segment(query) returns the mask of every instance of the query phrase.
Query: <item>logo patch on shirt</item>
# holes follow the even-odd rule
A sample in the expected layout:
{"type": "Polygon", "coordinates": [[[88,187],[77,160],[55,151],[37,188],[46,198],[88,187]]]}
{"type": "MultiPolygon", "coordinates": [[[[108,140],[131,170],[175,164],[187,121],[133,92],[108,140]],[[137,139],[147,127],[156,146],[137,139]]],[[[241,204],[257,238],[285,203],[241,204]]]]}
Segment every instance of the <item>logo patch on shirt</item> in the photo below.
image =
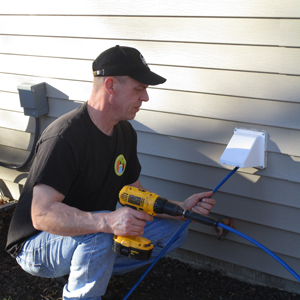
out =
{"type": "Polygon", "coordinates": [[[115,172],[117,176],[121,176],[124,172],[125,171],[126,163],[125,157],[121,154],[122,155],[119,155],[116,159],[114,166],[115,172]]]}

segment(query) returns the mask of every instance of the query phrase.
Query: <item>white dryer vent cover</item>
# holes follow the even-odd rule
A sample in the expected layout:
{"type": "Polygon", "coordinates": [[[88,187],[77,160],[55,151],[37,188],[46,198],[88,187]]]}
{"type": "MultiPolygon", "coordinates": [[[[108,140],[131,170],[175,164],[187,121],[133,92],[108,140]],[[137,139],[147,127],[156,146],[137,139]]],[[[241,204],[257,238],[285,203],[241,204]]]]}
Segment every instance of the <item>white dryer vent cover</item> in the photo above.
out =
{"type": "Polygon", "coordinates": [[[234,134],[228,144],[220,159],[220,163],[231,166],[243,168],[252,167],[261,169],[266,168],[266,141],[267,141],[266,137],[267,135],[265,131],[261,131],[238,128],[235,127],[234,134]]]}

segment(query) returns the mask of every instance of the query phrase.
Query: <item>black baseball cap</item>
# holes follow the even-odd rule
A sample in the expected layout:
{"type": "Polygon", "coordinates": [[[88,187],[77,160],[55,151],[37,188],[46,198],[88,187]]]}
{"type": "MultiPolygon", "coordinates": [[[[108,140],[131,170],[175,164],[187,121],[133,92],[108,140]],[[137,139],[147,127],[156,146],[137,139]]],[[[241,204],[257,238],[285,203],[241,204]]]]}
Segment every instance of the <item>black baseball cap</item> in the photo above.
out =
{"type": "Polygon", "coordinates": [[[134,48],[121,46],[118,45],[108,49],[103,52],[94,60],[93,65],[93,72],[94,76],[129,76],[134,79],[142,83],[149,85],[156,85],[164,83],[166,79],[151,71],[144,58],[138,50],[134,48]]]}

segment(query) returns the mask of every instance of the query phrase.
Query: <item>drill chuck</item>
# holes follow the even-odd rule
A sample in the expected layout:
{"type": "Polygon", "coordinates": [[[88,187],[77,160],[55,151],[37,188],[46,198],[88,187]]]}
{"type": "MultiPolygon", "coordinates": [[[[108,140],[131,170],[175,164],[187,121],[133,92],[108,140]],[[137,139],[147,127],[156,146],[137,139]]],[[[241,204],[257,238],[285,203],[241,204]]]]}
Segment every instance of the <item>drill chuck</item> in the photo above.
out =
{"type": "Polygon", "coordinates": [[[218,224],[218,221],[214,219],[200,214],[189,210],[185,210],[183,214],[183,215],[185,218],[190,220],[193,221],[204,224],[204,225],[215,226],[215,228],[218,224]]]}
{"type": "Polygon", "coordinates": [[[154,204],[154,208],[153,209],[155,213],[160,214],[166,214],[172,216],[182,216],[184,211],[180,206],[167,200],[166,198],[161,197],[157,197],[157,198],[154,204]]]}

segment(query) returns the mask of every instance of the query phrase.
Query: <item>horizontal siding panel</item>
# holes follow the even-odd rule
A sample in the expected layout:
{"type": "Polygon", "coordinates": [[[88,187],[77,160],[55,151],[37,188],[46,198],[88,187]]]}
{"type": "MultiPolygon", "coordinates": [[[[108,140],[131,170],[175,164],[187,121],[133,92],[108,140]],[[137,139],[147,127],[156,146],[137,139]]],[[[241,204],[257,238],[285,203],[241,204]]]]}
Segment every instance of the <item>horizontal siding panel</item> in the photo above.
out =
{"type": "MultiPolygon", "coordinates": [[[[247,97],[262,99],[279,100],[295,102],[299,102],[300,86],[300,76],[293,76],[232,71],[217,70],[190,68],[160,66],[156,66],[151,69],[169,80],[159,88],[197,92],[212,94],[247,97]],[[189,78],[189,80],[182,80],[182,78],[189,78]]],[[[4,73],[24,74],[32,76],[67,79],[69,80],[92,81],[91,61],[53,58],[7,55],[0,55],[1,72],[4,73]]]]}
{"type": "MultiPolygon", "coordinates": [[[[203,235],[199,236],[199,234],[191,232],[190,233],[186,242],[181,248],[197,253],[232,263],[241,266],[256,270],[276,276],[294,281],[297,280],[288,271],[269,255],[264,251],[259,248],[253,248],[249,249],[249,246],[238,243],[223,243],[221,247],[219,243],[214,237],[203,235]]],[[[300,270],[300,263],[299,259],[281,255],[282,260],[284,261],[295,270],[300,270]]]]}
{"type": "MultiPolygon", "coordinates": [[[[203,117],[208,118],[240,122],[246,122],[254,124],[260,124],[284,128],[300,129],[300,124],[299,120],[300,112],[300,103],[294,103],[252,99],[211,95],[198,93],[180,92],[150,88],[148,91],[150,101],[143,103],[143,109],[151,110],[169,113],[203,117]]],[[[60,99],[53,98],[48,96],[49,110],[48,116],[57,117],[69,111],[78,107],[82,102],[74,101],[64,101],[60,99]]],[[[0,92],[0,109],[11,110],[19,112],[23,112],[20,102],[18,94],[9,92],[10,93],[0,92]]]]}
{"type": "MultiPolygon", "coordinates": [[[[2,127],[4,128],[27,132],[31,133],[35,133],[36,124],[34,118],[32,117],[24,116],[23,113],[19,113],[15,112],[0,110],[0,128],[2,127]]],[[[44,131],[47,126],[53,122],[56,118],[49,117],[45,116],[41,116],[39,119],[40,127],[40,133],[44,131]]]]}
{"type": "MultiPolygon", "coordinates": [[[[299,130],[287,130],[279,128],[274,128],[266,126],[259,126],[253,127],[253,124],[242,123],[238,123],[200,118],[167,114],[158,112],[146,111],[141,110],[137,115],[135,119],[131,122],[136,130],[141,132],[154,133],[170,136],[221,144],[226,146],[231,138],[235,127],[240,127],[249,129],[254,128],[258,130],[266,130],[269,136],[267,147],[267,151],[291,155],[291,159],[296,162],[299,161],[300,151],[300,134],[299,130]]],[[[34,134],[35,126],[34,118],[30,118],[22,113],[0,110],[0,127],[29,132],[34,134]]],[[[41,116],[41,132],[57,117],[41,116]]],[[[71,103],[70,107],[75,108],[77,103],[71,103]]],[[[59,101],[55,104],[59,105],[59,101]]]]}
{"type": "MultiPolygon", "coordinates": [[[[83,102],[70,100],[66,101],[66,99],[60,99],[49,97],[47,94],[47,96],[49,111],[47,115],[50,117],[58,117],[80,106],[83,102]]],[[[0,109],[22,113],[24,113],[24,109],[22,108],[20,103],[19,94],[15,93],[7,92],[0,92],[0,109]]],[[[46,84],[46,93],[47,91],[47,85],[49,84],[46,84]]]]}
{"type": "Polygon", "coordinates": [[[49,97],[48,100],[49,108],[49,112],[47,115],[47,116],[55,118],[59,117],[79,107],[83,102],[78,101],[66,100],[65,100],[54,98],[49,97]]]}
{"type": "MultiPolygon", "coordinates": [[[[265,246],[278,254],[292,257],[300,259],[299,244],[300,235],[296,233],[285,231],[278,229],[247,222],[234,218],[237,227],[236,229],[240,232],[244,233],[265,246]]],[[[188,228],[200,234],[205,234],[210,235],[214,237],[211,227],[198,223],[191,223],[188,228]]],[[[226,236],[225,242],[228,243],[232,241],[251,246],[253,246],[253,244],[246,240],[233,233],[229,232],[226,236]]],[[[211,214],[211,218],[212,217],[218,220],[222,220],[216,215],[211,214]]],[[[220,241],[219,246],[222,246],[222,241],[220,241]]]]}
{"type": "Polygon", "coordinates": [[[273,194],[273,191],[269,189],[266,193],[266,197],[271,196],[273,203],[269,202],[268,203],[251,198],[251,192],[249,188],[250,183],[245,190],[246,195],[242,197],[238,195],[234,195],[236,189],[234,185],[243,180],[242,177],[236,176],[238,178],[232,178],[231,182],[227,182],[228,190],[224,193],[220,192],[214,196],[218,204],[214,209],[215,213],[246,221],[252,224],[256,223],[263,226],[267,226],[279,230],[289,231],[300,235],[300,224],[299,217],[300,209],[286,206],[288,201],[287,199],[292,197],[297,198],[296,194],[288,194],[284,201],[279,197],[273,194]]]}
{"type": "Polygon", "coordinates": [[[33,134],[26,132],[13,130],[6,128],[1,128],[0,126],[0,144],[6,146],[16,148],[23,150],[29,150],[31,149],[33,144],[34,134],[33,134]]]}
{"type": "MultiPolygon", "coordinates": [[[[227,145],[233,133],[235,127],[254,128],[258,130],[264,130],[269,134],[268,147],[268,151],[279,152],[291,155],[300,156],[300,135],[299,130],[289,130],[262,125],[257,125],[250,123],[239,123],[231,121],[226,121],[192,117],[169,114],[151,111],[141,110],[137,115],[133,124],[138,131],[155,132],[165,135],[169,135],[177,137],[183,137],[227,145]]],[[[23,82],[31,82],[35,83],[46,82],[47,94],[50,97],[60,97],[64,99],[76,99],[80,98],[88,100],[91,88],[91,83],[81,82],[79,83],[71,81],[52,79],[15,75],[0,74],[0,89],[5,89],[11,91],[15,90],[17,93],[17,85],[23,82]]],[[[0,124],[0,126],[20,130],[26,130],[26,123],[29,117],[24,117],[26,119],[23,127],[19,128],[13,120],[8,126],[7,122],[0,124]]],[[[70,109],[81,103],[74,102],[70,107],[70,109]]],[[[4,117],[4,112],[0,112],[2,122],[4,117]]],[[[22,116],[21,113],[14,117],[16,119],[22,116]]],[[[54,117],[62,115],[58,113],[54,117]]],[[[31,133],[35,127],[31,127],[31,133]]],[[[12,117],[8,116],[9,120],[12,117]]]]}
{"type": "Polygon", "coordinates": [[[22,75],[10,74],[6,74],[0,73],[0,90],[4,91],[8,91],[18,93],[17,86],[22,83],[27,82],[32,84],[36,84],[46,82],[46,89],[47,97],[57,98],[66,100],[70,99],[75,101],[78,100],[84,101],[88,100],[92,89],[92,82],[80,82],[69,80],[64,80],[44,77],[40,76],[38,77],[22,75]]]}
{"type": "MultiPolygon", "coordinates": [[[[22,113],[8,111],[0,110],[0,128],[2,127],[4,128],[27,132],[31,133],[35,133],[35,121],[33,117],[24,116],[24,114],[22,113]]],[[[56,118],[49,117],[45,116],[41,116],[39,119],[40,123],[40,133],[43,132],[46,127],[56,119],[56,118]]]]}
{"type": "Polygon", "coordinates": [[[154,89],[148,89],[150,101],[143,103],[143,108],[162,112],[177,114],[182,114],[222,120],[233,120],[237,122],[246,122],[254,124],[260,124],[279,127],[283,128],[300,129],[300,123],[299,119],[300,113],[300,103],[294,103],[254,99],[234,97],[211,95],[199,93],[194,93],[174,91],[154,89]]]}
{"type": "Polygon", "coordinates": [[[233,134],[235,126],[249,129],[253,128],[257,130],[265,130],[269,136],[266,150],[278,153],[300,156],[300,134],[299,130],[290,130],[265,126],[253,126],[253,124],[245,123],[237,123],[233,122],[193,117],[141,110],[136,116],[135,120],[131,121],[135,129],[138,131],[161,134],[176,137],[182,137],[188,139],[211,142],[220,144],[227,145],[233,134]]]}
{"type": "MultiPolygon", "coordinates": [[[[237,173],[224,184],[224,189],[231,182],[231,194],[229,190],[224,192],[220,189],[213,197],[217,202],[212,211],[212,216],[225,216],[233,218],[237,223],[237,229],[239,230],[239,223],[241,220],[253,227],[256,223],[258,227],[264,227],[285,232],[289,231],[294,234],[300,234],[299,217],[299,209],[284,206],[285,203],[278,204],[272,203],[263,203],[263,201],[252,199],[235,194],[235,187],[232,187],[236,182],[236,176],[240,175],[237,173]]],[[[193,194],[205,192],[214,188],[228,173],[227,171],[222,179],[219,175],[210,175],[211,187],[200,187],[201,182],[206,183],[200,180],[198,186],[172,181],[171,177],[167,179],[156,178],[142,174],[140,178],[142,185],[146,188],[162,196],[172,200],[181,201],[185,200],[193,194]]],[[[205,168],[199,167],[200,172],[206,172],[205,168]]],[[[261,238],[256,232],[253,238],[261,238]]],[[[268,238],[277,240],[276,235],[268,238]]],[[[249,232],[246,225],[244,232],[249,232]]],[[[146,164],[141,165],[146,169],[146,164]]],[[[203,228],[210,228],[204,225],[203,228]]]]}
{"type": "Polygon", "coordinates": [[[300,49],[293,48],[277,47],[241,46],[236,45],[206,44],[194,44],[163,42],[137,41],[112,40],[94,39],[62,38],[49,37],[15,36],[4,35],[0,36],[1,52],[13,54],[76,58],[93,60],[104,50],[118,44],[134,47],[140,50],[149,65],[154,64],[176,66],[195,67],[232,70],[252,71],[291,74],[300,75],[300,49]]]}
{"type": "MultiPolygon", "coordinates": [[[[148,167],[142,170],[142,174],[147,176],[156,177],[162,179],[209,189],[213,189],[229,172],[225,169],[213,168],[202,165],[202,166],[192,163],[184,162],[141,154],[138,155],[143,165],[148,167]]],[[[299,183],[295,183],[272,178],[263,177],[252,174],[238,173],[235,177],[234,181],[230,181],[224,186],[220,190],[224,192],[239,196],[247,197],[276,204],[288,206],[296,208],[300,208],[299,198],[295,195],[300,195],[300,187],[299,183]]]]}
{"type": "Polygon", "coordinates": [[[22,131],[26,131],[27,128],[32,126],[33,125],[34,127],[34,118],[27,116],[20,112],[15,112],[0,110],[0,127],[8,128],[22,131]],[[31,122],[31,125],[29,125],[29,122],[31,122]]]}
{"type": "MultiPolygon", "coordinates": [[[[28,170],[22,171],[5,168],[0,166],[0,178],[7,181],[16,183],[22,185],[24,185],[26,181],[28,174],[28,170]]],[[[0,149],[2,149],[5,147],[1,146],[0,145],[0,149]]],[[[18,152],[21,153],[21,151],[18,152]]]]}
{"type": "Polygon", "coordinates": [[[262,99],[278,100],[287,101],[299,102],[300,84],[300,76],[293,76],[244,72],[236,72],[232,71],[216,70],[189,68],[183,68],[156,66],[154,71],[168,79],[162,87],[165,89],[189,91],[213,94],[247,97],[262,99]],[[188,78],[188,80],[183,80],[183,78],[188,78]]]}
{"type": "Polygon", "coordinates": [[[53,16],[0,16],[1,29],[0,34],[31,35],[92,38],[121,39],[142,40],[159,41],[194,42],[211,43],[285,46],[296,47],[300,45],[299,34],[300,36],[300,20],[294,19],[256,19],[224,18],[185,18],[183,23],[182,18],[144,17],[87,17],[65,16],[61,17],[53,16]],[[153,26],[154,22],[161,25],[158,27],[153,26]]]}
{"type": "Polygon", "coordinates": [[[15,93],[7,92],[1,92],[0,90],[0,109],[6,110],[10,110],[19,112],[23,112],[23,108],[21,107],[20,102],[19,95],[15,93]]]}
{"type": "MultiPolygon", "coordinates": [[[[300,155],[300,134],[299,130],[289,130],[261,125],[254,125],[250,123],[240,123],[234,122],[184,116],[163,113],[145,110],[141,110],[132,123],[136,130],[146,132],[172,136],[227,145],[233,133],[235,127],[254,128],[258,130],[264,130],[269,134],[268,147],[268,151],[278,152],[295,156],[295,161],[300,155]]],[[[22,112],[13,112],[0,110],[0,127],[5,127],[11,129],[34,133],[34,119],[24,115],[22,112]]],[[[75,91],[81,90],[75,82],[59,80],[49,80],[51,85],[47,84],[47,94],[54,95],[59,95],[63,94],[65,98],[68,98],[65,93],[60,92],[66,87],[68,91],[73,92],[75,97],[75,91]],[[53,86],[58,86],[58,89],[53,86]]],[[[71,101],[69,105],[62,105],[65,109],[60,113],[58,112],[60,101],[50,101],[51,107],[53,103],[53,116],[50,117],[46,116],[41,117],[41,131],[57,117],[66,111],[70,110],[81,104],[81,102],[71,101]]],[[[16,76],[10,75],[7,78],[12,79],[11,84],[12,89],[20,82],[28,81],[31,77],[16,76]]],[[[82,92],[90,90],[91,85],[81,84],[82,92]]],[[[33,78],[36,83],[46,81],[42,79],[33,78]]],[[[0,74],[0,86],[4,84],[1,78],[6,78],[0,74]]],[[[61,102],[65,104],[68,102],[61,102]]]]}
{"type": "MultiPolygon", "coordinates": [[[[0,161],[3,163],[14,166],[20,166],[24,164],[24,163],[27,159],[29,157],[30,151],[4,146],[0,144],[0,161]]],[[[13,181],[11,176],[15,176],[12,174],[19,174],[19,172],[14,169],[7,168],[1,167],[0,170],[0,178],[3,179],[8,179],[9,181],[13,181]],[[8,172],[8,178],[6,174],[6,173],[8,172]]],[[[27,167],[23,169],[27,171],[27,167]]],[[[15,178],[19,175],[16,175],[16,176],[12,178],[15,178]]]]}
{"type": "Polygon", "coordinates": [[[84,60],[80,60],[64,59],[57,58],[35,57],[29,56],[7,55],[0,55],[1,71],[2,73],[27,74],[25,75],[46,77],[63,79],[82,80],[86,80],[93,81],[92,68],[92,62],[84,60]]]}
{"type": "MultiPolygon", "coordinates": [[[[143,132],[138,132],[138,153],[145,154],[193,163],[215,167],[220,167],[229,168],[220,164],[220,157],[225,149],[224,145],[199,141],[160,135],[143,132]]],[[[269,152],[267,155],[267,168],[262,170],[251,168],[244,168],[240,169],[240,172],[259,175],[260,176],[269,177],[292,181],[296,182],[300,182],[299,162],[300,158],[292,158],[289,156],[277,153],[269,152]]]]}
{"type": "Polygon", "coordinates": [[[281,0],[267,1],[262,6],[260,0],[225,1],[221,0],[212,1],[208,0],[196,1],[192,0],[188,0],[184,2],[172,2],[171,6],[169,0],[162,0],[149,2],[145,0],[141,6],[141,1],[135,0],[127,0],[123,1],[111,0],[103,0],[99,2],[92,0],[85,0],[84,3],[80,0],[63,0],[65,1],[54,0],[49,3],[43,3],[38,0],[30,0],[25,3],[22,1],[11,0],[1,8],[1,14],[27,14],[84,15],[141,15],[184,16],[222,16],[226,17],[230,16],[235,17],[300,17],[299,8],[299,2],[296,0],[290,0],[282,2],[281,0]]]}

